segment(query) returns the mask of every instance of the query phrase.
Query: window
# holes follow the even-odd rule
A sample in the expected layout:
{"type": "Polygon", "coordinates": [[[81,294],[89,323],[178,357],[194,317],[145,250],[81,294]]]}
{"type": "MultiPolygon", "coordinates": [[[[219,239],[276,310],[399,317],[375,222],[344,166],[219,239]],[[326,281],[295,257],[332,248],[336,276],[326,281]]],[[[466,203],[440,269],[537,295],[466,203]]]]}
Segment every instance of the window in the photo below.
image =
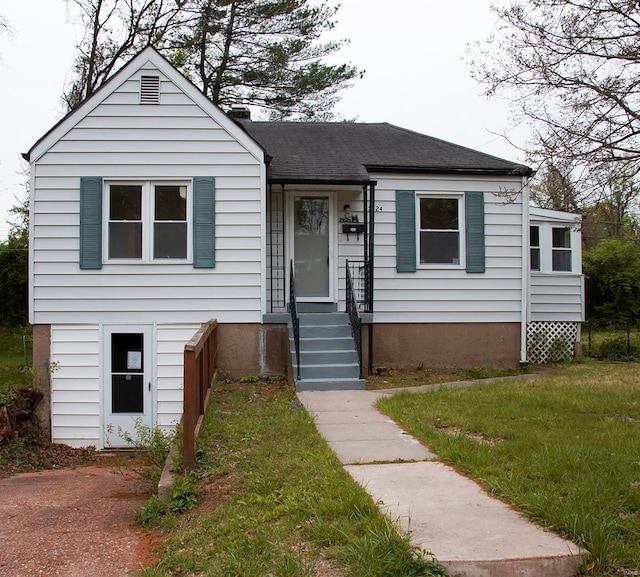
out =
{"type": "Polygon", "coordinates": [[[536,271],[540,271],[540,228],[537,226],[530,226],[530,269],[536,271]]]}
{"type": "Polygon", "coordinates": [[[177,184],[144,182],[146,183],[108,183],[107,188],[107,207],[108,219],[107,232],[108,260],[136,260],[145,262],[153,260],[186,260],[188,256],[188,185],[183,183],[177,184]]]}
{"type": "Polygon", "coordinates": [[[109,240],[109,259],[142,259],[142,185],[111,185],[109,197],[109,230],[108,234],[109,240]]]}
{"type": "Polygon", "coordinates": [[[183,185],[159,185],[154,187],[154,259],[167,258],[187,258],[187,187],[183,185]]]}
{"type": "Polygon", "coordinates": [[[572,263],[570,233],[570,229],[565,227],[554,227],[552,230],[552,271],[565,271],[570,272],[572,269],[572,263]]]}
{"type": "Polygon", "coordinates": [[[419,240],[420,264],[443,264],[460,265],[460,223],[459,198],[443,198],[421,197],[419,207],[420,213],[419,218],[420,225],[419,240]]]}

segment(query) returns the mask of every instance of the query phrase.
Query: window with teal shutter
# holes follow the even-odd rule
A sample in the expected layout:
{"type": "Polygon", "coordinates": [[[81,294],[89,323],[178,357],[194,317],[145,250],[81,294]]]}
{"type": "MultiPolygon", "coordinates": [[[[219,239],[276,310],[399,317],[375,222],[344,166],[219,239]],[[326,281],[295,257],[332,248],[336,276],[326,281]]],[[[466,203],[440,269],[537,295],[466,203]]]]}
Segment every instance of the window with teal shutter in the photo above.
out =
{"type": "Polygon", "coordinates": [[[215,268],[215,179],[211,177],[196,177],[193,181],[193,264],[194,268],[215,268]]]}
{"type": "Polygon", "coordinates": [[[416,241],[415,192],[406,190],[396,190],[396,264],[397,272],[416,272],[416,241]]]}
{"type": "Polygon", "coordinates": [[[102,179],[98,177],[83,177],[80,181],[80,230],[79,265],[81,269],[102,269],[102,179]]]}
{"type": "Polygon", "coordinates": [[[485,273],[485,229],[484,206],[484,192],[465,192],[465,199],[466,248],[466,271],[469,273],[485,273]]]}

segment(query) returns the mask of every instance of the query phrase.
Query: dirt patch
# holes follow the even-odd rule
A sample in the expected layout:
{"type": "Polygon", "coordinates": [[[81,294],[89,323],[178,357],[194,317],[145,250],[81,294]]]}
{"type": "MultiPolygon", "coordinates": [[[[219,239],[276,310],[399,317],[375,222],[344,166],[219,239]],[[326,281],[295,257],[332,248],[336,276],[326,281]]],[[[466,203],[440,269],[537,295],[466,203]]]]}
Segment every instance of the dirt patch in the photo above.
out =
{"type": "Polygon", "coordinates": [[[157,533],[140,531],[132,522],[133,513],[149,496],[149,487],[137,473],[104,465],[22,474],[0,480],[0,515],[2,519],[0,526],[0,574],[15,577],[30,577],[40,575],[51,577],[107,577],[132,575],[143,565],[155,562],[154,552],[160,538],[157,533]]]}
{"type": "Polygon", "coordinates": [[[503,439],[487,437],[479,433],[474,433],[469,431],[465,431],[457,427],[453,426],[438,425],[437,429],[445,433],[454,436],[462,436],[483,445],[491,446],[495,446],[503,443],[503,439]]]}

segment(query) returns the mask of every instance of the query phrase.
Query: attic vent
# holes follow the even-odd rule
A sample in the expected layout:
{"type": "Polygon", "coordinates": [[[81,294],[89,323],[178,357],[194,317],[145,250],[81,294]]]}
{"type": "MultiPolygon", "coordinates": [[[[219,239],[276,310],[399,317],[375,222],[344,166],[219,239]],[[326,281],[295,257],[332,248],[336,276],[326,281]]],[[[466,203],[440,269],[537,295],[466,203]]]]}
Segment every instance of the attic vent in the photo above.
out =
{"type": "Polygon", "coordinates": [[[160,80],[158,76],[142,76],[140,86],[140,104],[159,104],[160,96],[160,80]]]}

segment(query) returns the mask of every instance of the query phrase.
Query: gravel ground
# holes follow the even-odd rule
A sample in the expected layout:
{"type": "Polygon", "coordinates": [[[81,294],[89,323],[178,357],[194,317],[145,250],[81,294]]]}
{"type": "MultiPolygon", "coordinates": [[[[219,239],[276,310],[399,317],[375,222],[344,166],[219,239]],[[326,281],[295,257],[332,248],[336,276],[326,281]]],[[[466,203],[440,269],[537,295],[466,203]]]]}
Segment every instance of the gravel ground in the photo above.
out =
{"type": "Polygon", "coordinates": [[[133,513],[149,496],[148,487],[139,475],[127,469],[122,470],[110,464],[103,464],[59,470],[20,474],[0,480],[0,575],[16,577],[32,577],[42,575],[49,577],[122,577],[135,574],[142,565],[153,561],[152,551],[154,536],[142,531],[132,524],[133,513]]]}

